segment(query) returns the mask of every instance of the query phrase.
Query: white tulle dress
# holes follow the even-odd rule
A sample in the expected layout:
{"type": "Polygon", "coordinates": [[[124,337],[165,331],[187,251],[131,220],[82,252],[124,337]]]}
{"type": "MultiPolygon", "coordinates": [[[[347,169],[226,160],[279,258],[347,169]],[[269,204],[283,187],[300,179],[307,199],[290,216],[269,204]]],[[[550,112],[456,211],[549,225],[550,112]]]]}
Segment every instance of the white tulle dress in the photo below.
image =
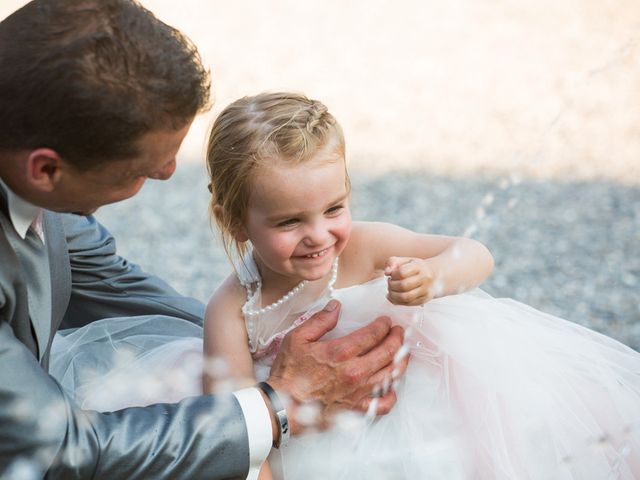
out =
{"type": "MultiPolygon", "coordinates": [[[[612,339],[575,324],[541,312],[510,299],[496,299],[478,289],[433,300],[422,307],[398,307],[386,301],[386,278],[379,278],[364,284],[338,289],[331,288],[335,275],[317,298],[306,298],[304,290],[269,309],[261,308],[258,270],[249,256],[237,271],[241,282],[247,287],[248,300],[244,310],[257,379],[265,378],[285,333],[304,321],[333,297],[342,303],[341,319],[332,335],[340,336],[370,322],[379,315],[387,315],[407,328],[411,360],[404,378],[395,385],[399,401],[390,414],[375,419],[353,414],[343,415],[332,430],[293,437],[288,445],[272,452],[270,460],[276,479],[459,479],[570,480],[640,479],[640,354],[612,339]]],[[[160,317],[149,317],[135,323],[130,319],[104,320],[55,339],[52,367],[53,373],[85,408],[107,410],[159,401],[171,401],[200,392],[201,352],[201,330],[187,322],[160,317]]]]}

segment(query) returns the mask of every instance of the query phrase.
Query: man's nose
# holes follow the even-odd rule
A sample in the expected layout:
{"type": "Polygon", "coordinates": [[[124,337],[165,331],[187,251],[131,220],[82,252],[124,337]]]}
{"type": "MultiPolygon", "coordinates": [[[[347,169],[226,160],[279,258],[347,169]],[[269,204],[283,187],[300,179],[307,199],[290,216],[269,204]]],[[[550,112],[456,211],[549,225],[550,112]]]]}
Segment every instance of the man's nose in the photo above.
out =
{"type": "Polygon", "coordinates": [[[149,178],[156,180],[168,180],[172,176],[175,171],[176,167],[176,162],[175,157],[172,161],[167,164],[160,170],[149,175],[149,178]]]}

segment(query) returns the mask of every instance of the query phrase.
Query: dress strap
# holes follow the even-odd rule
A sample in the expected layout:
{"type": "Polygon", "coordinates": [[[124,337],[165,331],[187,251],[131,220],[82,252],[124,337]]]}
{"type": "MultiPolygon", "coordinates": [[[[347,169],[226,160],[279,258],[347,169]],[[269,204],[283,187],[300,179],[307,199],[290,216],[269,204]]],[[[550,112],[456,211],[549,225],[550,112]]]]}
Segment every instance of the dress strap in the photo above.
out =
{"type": "Polygon", "coordinates": [[[261,280],[260,273],[253,257],[252,250],[249,250],[237,263],[235,266],[236,273],[241,284],[246,288],[248,288],[261,280]]]}

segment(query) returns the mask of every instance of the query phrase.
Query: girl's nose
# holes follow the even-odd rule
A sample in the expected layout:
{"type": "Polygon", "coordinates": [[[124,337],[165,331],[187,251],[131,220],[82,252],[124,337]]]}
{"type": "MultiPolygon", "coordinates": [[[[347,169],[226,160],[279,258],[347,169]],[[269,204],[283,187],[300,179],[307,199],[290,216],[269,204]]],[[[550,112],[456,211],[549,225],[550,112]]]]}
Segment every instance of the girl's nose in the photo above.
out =
{"type": "Polygon", "coordinates": [[[308,227],[305,237],[304,241],[306,245],[311,246],[324,246],[327,242],[327,238],[329,237],[329,233],[327,227],[324,222],[320,221],[314,223],[308,227]]]}

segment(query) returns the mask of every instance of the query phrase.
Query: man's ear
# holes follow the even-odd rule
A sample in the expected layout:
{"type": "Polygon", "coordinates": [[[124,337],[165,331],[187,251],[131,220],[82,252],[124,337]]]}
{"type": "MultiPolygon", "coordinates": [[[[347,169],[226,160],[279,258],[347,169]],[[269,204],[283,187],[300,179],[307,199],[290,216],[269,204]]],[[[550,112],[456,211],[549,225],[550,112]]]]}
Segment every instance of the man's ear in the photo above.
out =
{"type": "Polygon", "coordinates": [[[41,191],[50,192],[54,190],[56,185],[59,181],[62,171],[63,161],[59,154],[53,150],[46,148],[39,148],[31,151],[27,159],[27,167],[26,171],[27,181],[31,186],[41,191]]]}
{"type": "MultiPolygon", "coordinates": [[[[236,242],[241,243],[248,241],[249,238],[243,225],[239,226],[234,228],[231,233],[236,242]]],[[[221,225],[225,225],[224,211],[221,205],[217,204],[213,208],[213,213],[217,221],[221,225]]]]}

